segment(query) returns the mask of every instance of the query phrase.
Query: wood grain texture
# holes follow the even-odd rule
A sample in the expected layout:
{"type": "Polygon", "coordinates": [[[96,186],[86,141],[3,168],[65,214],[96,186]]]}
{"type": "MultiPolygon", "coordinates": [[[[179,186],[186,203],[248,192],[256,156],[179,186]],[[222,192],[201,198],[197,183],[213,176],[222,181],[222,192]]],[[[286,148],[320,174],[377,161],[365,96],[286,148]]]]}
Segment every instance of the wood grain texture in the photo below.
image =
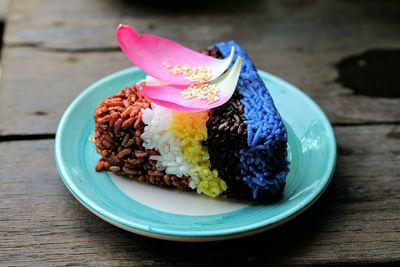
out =
{"type": "Polygon", "coordinates": [[[118,52],[74,53],[50,53],[26,47],[22,48],[8,48],[3,54],[3,86],[0,92],[0,121],[9,122],[0,124],[0,135],[54,133],[61,115],[73,99],[85,88],[93,82],[106,74],[110,74],[122,68],[130,67],[129,62],[124,59],[124,55],[118,52]]]}
{"type": "Polygon", "coordinates": [[[387,1],[381,5],[371,2],[355,4],[351,1],[263,1],[251,0],[245,8],[237,1],[233,1],[230,8],[223,10],[224,2],[214,1],[215,8],[189,8],[184,4],[173,10],[165,6],[154,8],[140,1],[109,1],[105,0],[71,1],[35,1],[12,1],[5,34],[3,57],[3,78],[0,96],[0,120],[7,120],[11,122],[0,126],[0,133],[4,135],[23,134],[54,133],[59,118],[68,105],[81,91],[99,78],[130,65],[118,48],[114,38],[114,29],[118,23],[128,23],[137,27],[139,31],[157,34],[179,41],[195,49],[201,49],[218,41],[235,39],[246,49],[258,67],[284,78],[301,88],[318,102],[326,112],[333,123],[342,124],[383,123],[400,123],[400,99],[378,98],[357,95],[337,82],[338,74],[335,66],[342,58],[376,48],[400,48],[400,22],[396,12],[400,9],[395,2],[387,1]],[[20,115],[37,122],[34,126],[18,121],[20,115]],[[28,93],[29,98],[14,97],[28,93]],[[40,101],[48,97],[53,101],[40,101]],[[20,111],[15,113],[12,109],[20,111]]]}
{"type": "Polygon", "coordinates": [[[315,205],[298,218],[274,230],[251,237],[237,240],[202,244],[187,244],[154,240],[131,234],[112,226],[91,214],[72,197],[60,179],[54,165],[53,150],[53,141],[49,140],[0,143],[0,151],[9,151],[9,157],[0,157],[0,177],[2,185],[0,189],[0,266],[82,266],[163,266],[167,265],[192,266],[229,263],[238,266],[271,264],[271,266],[292,264],[301,265],[329,264],[360,265],[379,263],[399,263],[400,221],[400,168],[400,128],[396,126],[335,127],[338,138],[339,158],[336,173],[327,191],[315,205]]]}

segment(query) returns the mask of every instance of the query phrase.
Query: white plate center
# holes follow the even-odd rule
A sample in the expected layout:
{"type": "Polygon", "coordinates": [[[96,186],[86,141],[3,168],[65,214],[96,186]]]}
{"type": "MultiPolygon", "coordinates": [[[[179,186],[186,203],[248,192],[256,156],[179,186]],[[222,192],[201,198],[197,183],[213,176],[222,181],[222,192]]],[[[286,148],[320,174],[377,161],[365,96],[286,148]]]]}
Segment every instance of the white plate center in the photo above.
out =
{"type": "Polygon", "coordinates": [[[144,205],[161,211],[183,215],[200,216],[213,215],[226,213],[238,210],[250,206],[251,202],[221,198],[215,199],[200,195],[194,192],[185,192],[175,189],[167,188],[163,188],[132,180],[125,177],[110,173],[112,179],[119,189],[132,199],[144,205]]]}

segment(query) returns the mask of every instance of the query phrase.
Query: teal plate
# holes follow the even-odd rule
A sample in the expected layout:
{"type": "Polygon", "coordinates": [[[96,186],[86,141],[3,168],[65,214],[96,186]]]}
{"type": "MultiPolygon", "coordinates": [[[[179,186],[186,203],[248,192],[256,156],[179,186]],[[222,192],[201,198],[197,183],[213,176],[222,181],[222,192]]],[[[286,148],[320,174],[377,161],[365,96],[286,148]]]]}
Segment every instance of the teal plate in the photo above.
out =
{"type": "Polygon", "coordinates": [[[91,86],[75,99],[66,111],[61,120],[56,135],[55,150],[57,167],[64,182],[73,195],[87,208],[99,217],[116,226],[135,233],[156,238],[179,241],[207,241],[229,239],[249,235],[273,228],[297,216],[315,202],[328,185],[334,171],[336,160],[336,146],[334,134],[328,119],[317,105],[307,96],[292,85],[275,76],[262,71],[259,72],[267,86],[284,121],[288,131],[288,156],[291,163],[283,198],[278,202],[266,204],[260,204],[229,199],[212,199],[189,192],[160,188],[127,179],[105,172],[97,173],[94,168],[99,157],[96,153],[94,145],[89,142],[89,136],[93,134],[94,125],[93,113],[98,103],[106,97],[114,94],[124,87],[143,79],[145,75],[138,68],[130,68],[113,74],[102,79],[91,86]]]}

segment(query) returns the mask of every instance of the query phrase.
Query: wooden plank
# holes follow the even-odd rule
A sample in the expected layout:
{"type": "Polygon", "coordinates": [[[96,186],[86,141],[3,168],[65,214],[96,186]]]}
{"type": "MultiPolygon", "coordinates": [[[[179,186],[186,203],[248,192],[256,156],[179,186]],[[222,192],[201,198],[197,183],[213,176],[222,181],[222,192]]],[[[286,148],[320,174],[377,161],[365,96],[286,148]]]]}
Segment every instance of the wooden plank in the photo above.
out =
{"type": "Polygon", "coordinates": [[[89,0],[85,1],[73,0],[67,2],[60,0],[21,0],[12,2],[7,20],[11,23],[5,37],[5,44],[39,44],[43,47],[73,49],[75,40],[80,39],[84,32],[97,42],[90,45],[107,47],[115,45],[108,30],[95,31],[106,26],[113,27],[120,23],[131,23],[141,31],[150,31],[161,34],[166,33],[172,38],[183,41],[194,39],[196,44],[216,33],[221,37],[232,38],[252,44],[253,49],[262,48],[262,53],[266,53],[265,46],[277,49],[290,48],[304,55],[323,50],[347,49],[350,54],[352,49],[371,47],[371,40],[376,47],[382,45],[399,45],[397,34],[399,27],[396,18],[398,9],[397,1],[386,1],[382,3],[375,3],[366,1],[355,4],[351,1],[341,1],[337,3],[325,1],[254,1],[244,6],[242,1],[232,1],[228,4],[221,2],[214,2],[212,7],[201,2],[201,8],[194,3],[177,1],[170,1],[165,5],[162,0],[149,3],[138,3],[127,1],[89,0]],[[68,37],[58,41],[52,33],[68,37]],[[235,19],[239,14],[241,19],[235,19]],[[93,33],[87,30],[93,28],[93,33]]]}
{"type": "Polygon", "coordinates": [[[106,75],[130,66],[129,62],[125,59],[123,54],[118,52],[96,53],[49,53],[30,48],[8,48],[3,55],[3,86],[0,92],[0,121],[5,122],[0,125],[0,135],[54,133],[61,115],[73,99],[88,86],[96,80],[106,75]]]}
{"type": "MultiPolygon", "coordinates": [[[[7,47],[3,53],[3,67],[2,88],[0,92],[0,121],[8,123],[0,123],[0,135],[20,135],[31,134],[54,133],[60,117],[71,101],[90,84],[104,76],[124,68],[131,66],[129,62],[121,52],[52,52],[26,47],[7,47]]],[[[373,98],[362,96],[323,95],[324,91],[307,92],[319,103],[328,115],[332,123],[368,123],[383,122],[388,123],[399,122],[400,114],[400,99],[373,98]]],[[[316,79],[314,87],[323,82],[316,79]]],[[[295,69],[291,70],[296,73],[295,69]]]]}
{"type": "Polygon", "coordinates": [[[400,193],[400,144],[399,140],[400,128],[395,126],[360,126],[358,127],[336,127],[339,150],[339,158],[336,172],[331,185],[321,199],[308,211],[291,222],[269,232],[238,240],[203,244],[191,244],[164,242],[141,237],[126,232],[110,225],[97,218],[79,204],[70,194],[59,178],[54,164],[53,140],[8,142],[0,143],[0,151],[7,151],[7,157],[0,157],[0,178],[2,185],[0,189],[0,266],[40,266],[81,265],[114,266],[141,265],[163,266],[172,264],[185,266],[225,264],[244,265],[263,265],[267,262],[274,265],[331,264],[348,265],[352,264],[391,263],[400,261],[398,246],[400,239],[399,219],[400,193]]]}

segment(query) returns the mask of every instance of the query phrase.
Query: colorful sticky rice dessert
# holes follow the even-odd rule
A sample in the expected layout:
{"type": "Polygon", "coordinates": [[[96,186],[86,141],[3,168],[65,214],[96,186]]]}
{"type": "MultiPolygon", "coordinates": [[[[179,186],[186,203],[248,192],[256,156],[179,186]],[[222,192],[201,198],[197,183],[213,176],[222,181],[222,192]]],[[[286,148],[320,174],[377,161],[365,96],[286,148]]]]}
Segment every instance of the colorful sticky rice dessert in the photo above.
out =
{"type": "Polygon", "coordinates": [[[166,39],[149,35],[139,35],[129,26],[120,25],[117,31],[117,39],[123,51],[131,61],[149,75],[146,79],[121,90],[117,95],[108,97],[99,104],[95,112],[95,142],[97,151],[101,156],[96,167],[97,171],[106,170],[155,185],[178,188],[187,191],[196,191],[211,197],[224,196],[256,200],[276,200],[282,195],[288,170],[286,129],[269,93],[252,62],[242,48],[233,41],[215,44],[201,54],[188,49],[166,39]]]}

